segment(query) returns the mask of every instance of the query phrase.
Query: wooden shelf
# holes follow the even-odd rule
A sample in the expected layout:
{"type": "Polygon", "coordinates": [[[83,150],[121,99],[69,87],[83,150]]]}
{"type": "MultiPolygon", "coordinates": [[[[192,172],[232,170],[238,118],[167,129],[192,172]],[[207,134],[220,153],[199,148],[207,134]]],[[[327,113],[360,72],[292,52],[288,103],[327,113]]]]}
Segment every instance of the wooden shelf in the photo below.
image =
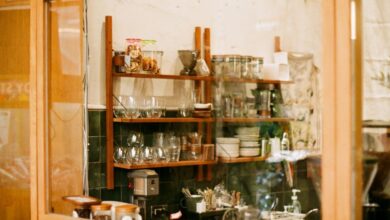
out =
{"type": "Polygon", "coordinates": [[[216,164],[216,161],[202,161],[190,160],[192,161],[188,161],[168,162],[161,163],[145,164],[136,165],[120,164],[116,163],[115,162],[114,167],[119,168],[131,170],[134,169],[138,169],[155,168],[174,167],[190,166],[205,165],[211,165],[216,164]]]}
{"type": "Polygon", "coordinates": [[[223,157],[218,157],[218,162],[221,163],[244,163],[251,162],[264,161],[268,158],[266,157],[256,156],[258,157],[239,157],[235,158],[223,157]]]}
{"type": "Polygon", "coordinates": [[[235,123],[248,123],[265,122],[288,122],[292,120],[291,118],[219,118],[215,120],[218,122],[235,123]]]}
{"type": "Polygon", "coordinates": [[[208,122],[212,122],[215,120],[212,118],[138,118],[134,119],[130,118],[115,118],[114,117],[113,122],[126,123],[191,123],[208,122]]]}
{"type": "Polygon", "coordinates": [[[185,80],[204,81],[209,81],[213,79],[212,77],[208,76],[196,76],[178,75],[158,74],[137,73],[113,73],[113,76],[116,77],[123,77],[140,78],[159,79],[166,79],[181,80],[185,80]]]}
{"type": "Polygon", "coordinates": [[[293,83],[293,81],[289,80],[279,80],[261,79],[252,79],[234,78],[214,78],[215,81],[233,82],[242,83],[255,83],[272,84],[286,84],[293,83]]]}

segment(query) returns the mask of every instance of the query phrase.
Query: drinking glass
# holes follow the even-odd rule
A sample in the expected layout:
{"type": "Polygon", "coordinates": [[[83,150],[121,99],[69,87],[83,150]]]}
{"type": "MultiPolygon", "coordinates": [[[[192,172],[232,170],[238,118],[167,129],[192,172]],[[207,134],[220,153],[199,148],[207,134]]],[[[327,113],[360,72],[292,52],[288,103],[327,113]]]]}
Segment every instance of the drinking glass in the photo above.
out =
{"type": "Polygon", "coordinates": [[[227,118],[232,117],[233,117],[233,112],[232,114],[233,108],[232,98],[229,94],[226,94],[222,95],[222,102],[223,116],[227,118]]]}
{"type": "Polygon", "coordinates": [[[166,154],[167,160],[168,162],[172,162],[179,161],[180,155],[180,141],[178,137],[174,136],[170,136],[168,139],[168,145],[164,147],[165,151],[165,156],[166,154]]]}
{"type": "Polygon", "coordinates": [[[115,146],[114,151],[114,156],[113,154],[114,159],[113,157],[115,163],[124,163],[126,158],[125,157],[125,151],[123,147],[121,146],[115,146]]]}
{"type": "Polygon", "coordinates": [[[113,96],[113,111],[114,117],[118,118],[122,118],[127,116],[126,113],[126,108],[124,104],[125,102],[125,96],[117,96],[119,97],[113,96]]]}
{"type": "Polygon", "coordinates": [[[154,133],[153,134],[153,148],[155,157],[155,161],[165,161],[166,159],[165,153],[164,150],[164,133],[160,132],[156,132],[154,133]]]}
{"type": "Polygon", "coordinates": [[[130,131],[128,136],[127,141],[128,149],[126,153],[126,162],[130,164],[136,164],[140,162],[141,160],[141,148],[144,144],[144,138],[142,133],[134,131],[130,131]]]}
{"type": "Polygon", "coordinates": [[[259,113],[261,118],[270,118],[271,116],[271,94],[270,90],[261,90],[259,93],[259,113]]]}
{"type": "Polygon", "coordinates": [[[138,104],[139,104],[136,97],[132,96],[127,96],[126,98],[126,102],[124,104],[126,108],[127,117],[132,118],[138,118],[140,115],[140,110],[138,104]]]}

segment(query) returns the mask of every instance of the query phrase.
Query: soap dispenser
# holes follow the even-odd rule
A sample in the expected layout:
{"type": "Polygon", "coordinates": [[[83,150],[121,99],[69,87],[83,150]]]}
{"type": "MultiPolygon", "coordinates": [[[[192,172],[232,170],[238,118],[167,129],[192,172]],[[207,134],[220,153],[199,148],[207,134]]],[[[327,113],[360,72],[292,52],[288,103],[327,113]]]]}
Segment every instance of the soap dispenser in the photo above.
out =
{"type": "Polygon", "coordinates": [[[292,207],[293,213],[301,213],[301,205],[299,201],[298,200],[297,194],[295,193],[301,192],[301,191],[297,189],[293,189],[292,192],[293,194],[291,198],[292,200],[292,207]]]}
{"type": "Polygon", "coordinates": [[[287,132],[284,132],[283,135],[281,142],[281,147],[282,149],[280,150],[285,151],[291,150],[289,148],[290,143],[289,145],[289,142],[288,136],[287,132]]]}

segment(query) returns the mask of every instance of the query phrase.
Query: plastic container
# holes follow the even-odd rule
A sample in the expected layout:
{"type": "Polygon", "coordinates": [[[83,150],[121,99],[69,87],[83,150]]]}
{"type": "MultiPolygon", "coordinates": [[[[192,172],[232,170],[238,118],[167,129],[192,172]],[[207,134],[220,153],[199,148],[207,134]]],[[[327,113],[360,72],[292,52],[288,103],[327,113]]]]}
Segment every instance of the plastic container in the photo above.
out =
{"type": "Polygon", "coordinates": [[[129,38],[125,40],[127,44],[125,58],[126,73],[140,72],[142,65],[142,48],[141,50],[142,43],[141,45],[142,40],[141,39],[133,38],[129,38]]]}
{"type": "Polygon", "coordinates": [[[141,71],[142,73],[159,74],[161,69],[162,61],[163,51],[159,51],[149,50],[148,51],[144,50],[143,52],[142,50],[142,67],[141,71]]]}

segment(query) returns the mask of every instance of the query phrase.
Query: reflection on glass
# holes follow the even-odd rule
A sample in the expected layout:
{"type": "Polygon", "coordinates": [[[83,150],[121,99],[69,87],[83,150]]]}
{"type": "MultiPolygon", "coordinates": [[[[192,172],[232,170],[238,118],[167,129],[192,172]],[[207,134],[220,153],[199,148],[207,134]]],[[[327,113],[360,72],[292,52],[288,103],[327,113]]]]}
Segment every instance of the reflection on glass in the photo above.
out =
{"type": "Polygon", "coordinates": [[[29,124],[30,120],[29,99],[30,80],[29,82],[30,43],[29,39],[30,33],[30,10],[27,6],[28,2],[22,3],[20,2],[0,1],[0,28],[1,32],[0,37],[0,207],[2,207],[0,214],[0,219],[30,219],[30,141],[29,137],[30,131],[29,124]]]}

